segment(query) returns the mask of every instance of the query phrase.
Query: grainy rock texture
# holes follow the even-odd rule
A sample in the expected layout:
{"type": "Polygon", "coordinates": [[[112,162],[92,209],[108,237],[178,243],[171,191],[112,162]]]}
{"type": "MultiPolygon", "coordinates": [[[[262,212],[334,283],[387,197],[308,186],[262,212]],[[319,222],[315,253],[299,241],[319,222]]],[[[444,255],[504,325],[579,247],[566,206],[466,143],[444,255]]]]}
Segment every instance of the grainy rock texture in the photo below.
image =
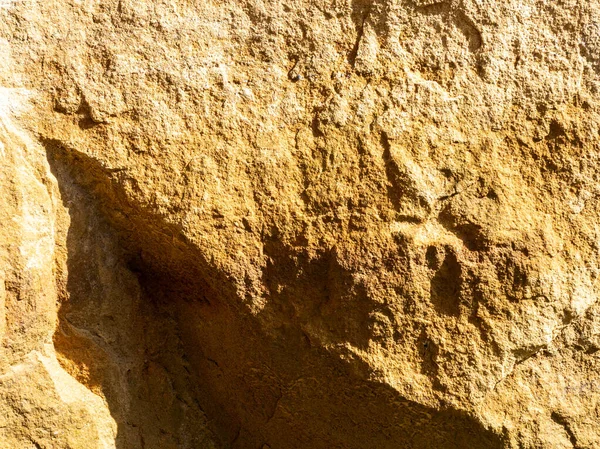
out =
{"type": "Polygon", "coordinates": [[[600,448],[600,227],[600,1],[548,0],[205,0],[0,0],[0,449],[409,448],[600,448]]]}

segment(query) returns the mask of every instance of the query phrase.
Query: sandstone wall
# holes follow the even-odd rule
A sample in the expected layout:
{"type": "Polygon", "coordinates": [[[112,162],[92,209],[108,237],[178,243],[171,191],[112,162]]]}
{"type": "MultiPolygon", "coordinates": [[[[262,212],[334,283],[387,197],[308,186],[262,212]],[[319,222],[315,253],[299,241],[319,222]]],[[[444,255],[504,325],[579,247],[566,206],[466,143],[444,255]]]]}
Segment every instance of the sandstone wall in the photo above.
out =
{"type": "Polygon", "coordinates": [[[17,0],[0,3],[0,341],[0,448],[491,448],[599,448],[600,370],[599,241],[600,1],[381,0],[247,1],[17,0]]]}

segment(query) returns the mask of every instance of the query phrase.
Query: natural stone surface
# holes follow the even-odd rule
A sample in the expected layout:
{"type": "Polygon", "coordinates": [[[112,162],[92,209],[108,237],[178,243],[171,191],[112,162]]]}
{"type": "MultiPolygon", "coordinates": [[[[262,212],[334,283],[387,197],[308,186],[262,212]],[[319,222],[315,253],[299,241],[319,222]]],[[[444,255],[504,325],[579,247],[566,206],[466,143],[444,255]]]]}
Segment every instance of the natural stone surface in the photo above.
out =
{"type": "Polygon", "coordinates": [[[600,1],[383,0],[247,1],[26,0],[0,3],[0,218],[0,448],[462,448],[595,448],[600,446],[599,201],[600,1]]]}

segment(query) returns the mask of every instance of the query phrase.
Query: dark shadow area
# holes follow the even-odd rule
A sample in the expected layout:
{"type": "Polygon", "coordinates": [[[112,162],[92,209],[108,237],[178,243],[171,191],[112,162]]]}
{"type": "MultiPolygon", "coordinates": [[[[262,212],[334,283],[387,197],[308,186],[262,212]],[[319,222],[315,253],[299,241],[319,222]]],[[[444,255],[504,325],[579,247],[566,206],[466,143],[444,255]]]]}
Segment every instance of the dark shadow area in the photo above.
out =
{"type": "Polygon", "coordinates": [[[430,283],[430,297],[433,304],[437,311],[445,315],[458,317],[460,312],[460,297],[462,280],[461,277],[461,268],[456,256],[450,249],[448,249],[441,265],[437,270],[430,283]]]}
{"type": "MultiPolygon", "coordinates": [[[[185,356],[177,327],[177,318],[167,305],[155,302],[138,281],[146,252],[131,239],[123,246],[123,239],[127,239],[127,231],[117,232],[101,212],[102,201],[74,180],[93,172],[89,166],[73,165],[61,158],[58,148],[47,145],[51,169],[58,181],[63,204],[68,210],[69,225],[66,240],[66,285],[57,286],[62,300],[58,313],[59,323],[53,340],[61,363],[68,372],[93,392],[105,398],[118,428],[116,449],[211,448],[215,438],[208,428],[207,419],[197,401],[194,386],[197,382],[185,356]]],[[[203,299],[204,287],[195,281],[179,282],[173,279],[178,285],[178,296],[183,297],[193,290],[195,300],[200,304],[207,304],[203,299]]]]}
{"type": "MultiPolygon", "coordinates": [[[[70,221],[67,238],[66,285],[58,287],[63,293],[55,344],[64,367],[82,383],[105,397],[118,427],[117,449],[288,448],[339,448],[492,449],[504,447],[500,437],[483,428],[475,419],[455,410],[438,410],[407,400],[387,384],[373,381],[371,367],[349,353],[345,360],[323,348],[304,328],[326,303],[334,320],[329,325],[342,327],[347,309],[335,309],[345,297],[357,299],[349,304],[356,314],[350,321],[361,345],[368,343],[369,333],[361,333],[360,322],[374,307],[359,290],[353,292],[348,272],[336,264],[335,251],[316,261],[293,259],[286,248],[275,240],[266,246],[273,261],[265,273],[267,285],[285,284],[284,290],[267,298],[266,305],[258,316],[250,314],[236,297],[234,286],[179,232],[161,218],[131,204],[120,184],[122,173],[111,173],[94,160],[54,142],[44,142],[52,170],[58,181],[64,205],[69,209],[70,221]],[[303,291],[307,302],[300,318],[293,300],[303,291]]],[[[446,272],[455,273],[450,260],[446,272]]]]}
{"type": "Polygon", "coordinates": [[[443,227],[458,237],[469,250],[474,251],[481,251],[490,247],[489,241],[482,226],[476,223],[469,221],[460,210],[457,210],[452,202],[449,202],[441,211],[438,216],[438,220],[443,227]]]}

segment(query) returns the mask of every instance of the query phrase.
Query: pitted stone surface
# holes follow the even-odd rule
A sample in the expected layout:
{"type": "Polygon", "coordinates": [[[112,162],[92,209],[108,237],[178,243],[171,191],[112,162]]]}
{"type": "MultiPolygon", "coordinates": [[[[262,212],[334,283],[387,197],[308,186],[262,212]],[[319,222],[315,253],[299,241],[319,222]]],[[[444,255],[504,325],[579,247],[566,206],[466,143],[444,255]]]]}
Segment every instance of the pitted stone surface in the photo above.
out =
{"type": "Polygon", "coordinates": [[[5,170],[0,181],[0,336],[0,379],[15,379],[17,370],[27,370],[17,384],[0,382],[1,432],[10,447],[163,448],[232,447],[593,448],[599,446],[597,309],[599,264],[599,118],[600,2],[379,0],[291,1],[58,1],[0,3],[0,154],[5,170]],[[37,407],[22,408],[40,385],[53,385],[37,407]],[[80,386],[69,401],[61,393],[73,382],[80,386]],[[37,421],[47,423],[47,432],[35,430],[37,421]]]}

